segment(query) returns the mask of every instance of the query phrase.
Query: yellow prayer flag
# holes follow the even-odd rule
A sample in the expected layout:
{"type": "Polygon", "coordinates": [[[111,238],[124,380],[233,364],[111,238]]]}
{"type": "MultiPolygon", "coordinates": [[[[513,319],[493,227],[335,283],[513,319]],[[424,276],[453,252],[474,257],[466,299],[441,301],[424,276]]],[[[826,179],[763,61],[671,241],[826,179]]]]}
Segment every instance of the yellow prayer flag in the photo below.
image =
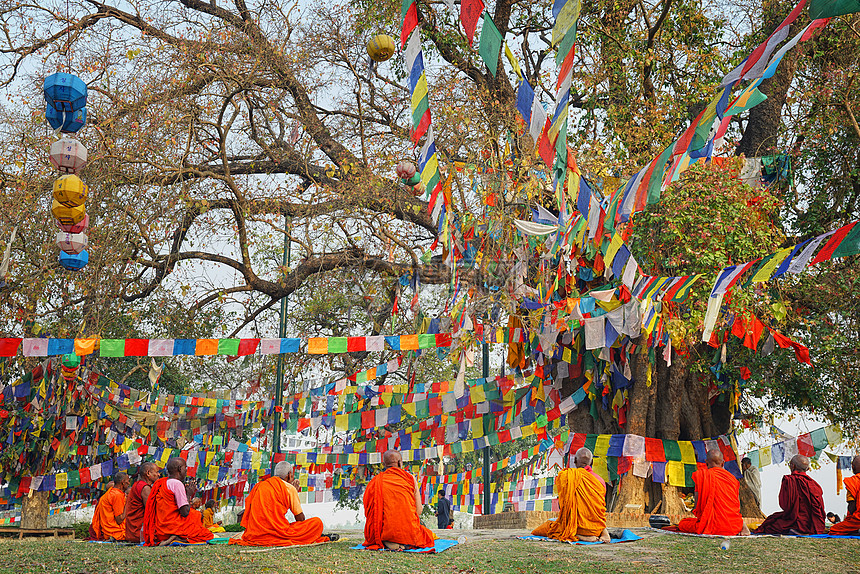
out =
{"type": "Polygon", "coordinates": [[[770,446],[766,446],[759,449],[759,466],[762,467],[772,464],[772,455],[770,446]]]}
{"type": "Polygon", "coordinates": [[[349,415],[345,414],[336,414],[335,417],[335,431],[348,431],[348,419],[349,415]]]}
{"type": "Polygon", "coordinates": [[[68,488],[68,477],[67,473],[60,473],[55,475],[55,490],[60,490],[68,488]]]}
{"type": "Polygon", "coordinates": [[[515,74],[517,75],[518,79],[522,80],[523,78],[522,72],[519,64],[514,55],[510,49],[507,43],[505,41],[504,47],[505,55],[512,67],[515,74]]]}
{"type": "Polygon", "coordinates": [[[324,337],[313,337],[308,339],[308,354],[328,354],[328,338],[324,337]]]}
{"type": "Polygon", "coordinates": [[[686,483],[684,463],[679,461],[668,461],[666,465],[667,480],[669,484],[673,486],[684,487],[686,483]]]}
{"type": "Polygon", "coordinates": [[[679,448],[681,453],[681,462],[689,464],[693,464],[697,463],[695,450],[693,446],[691,441],[678,441],[679,448]]]}
{"type": "Polygon", "coordinates": [[[482,418],[470,419],[470,426],[473,438],[480,438],[484,436],[483,422],[482,418]]]}
{"type": "Polygon", "coordinates": [[[74,351],[76,355],[81,356],[92,354],[99,339],[93,338],[86,339],[74,339],[74,351]]]}
{"type": "Polygon", "coordinates": [[[594,457],[592,463],[592,470],[605,481],[609,483],[610,479],[609,474],[607,466],[607,459],[604,457],[594,457]]]}
{"type": "Polygon", "coordinates": [[[623,243],[623,238],[620,232],[616,232],[613,236],[607,249],[607,251],[604,257],[604,265],[607,267],[611,267],[613,261],[618,251],[623,243]]]}
{"type": "Polygon", "coordinates": [[[610,443],[610,439],[611,435],[605,434],[599,434],[595,443],[595,444],[593,453],[595,457],[605,457],[608,451],[610,443]]]}
{"type": "Polygon", "coordinates": [[[218,466],[210,465],[212,466],[208,466],[208,472],[207,479],[213,481],[217,481],[219,472],[219,468],[218,466]]]}
{"type": "Polygon", "coordinates": [[[574,25],[579,16],[581,5],[580,0],[568,0],[559,13],[553,26],[552,41],[552,45],[555,46],[559,44],[570,27],[574,25]]]}
{"type": "Polygon", "coordinates": [[[210,355],[217,355],[218,349],[218,339],[198,339],[196,343],[195,351],[195,355],[199,356],[210,355]]]}
{"type": "Polygon", "coordinates": [[[750,282],[763,282],[769,280],[777,267],[780,264],[791,254],[793,247],[789,247],[780,250],[766,263],[756,273],[750,282]]]}

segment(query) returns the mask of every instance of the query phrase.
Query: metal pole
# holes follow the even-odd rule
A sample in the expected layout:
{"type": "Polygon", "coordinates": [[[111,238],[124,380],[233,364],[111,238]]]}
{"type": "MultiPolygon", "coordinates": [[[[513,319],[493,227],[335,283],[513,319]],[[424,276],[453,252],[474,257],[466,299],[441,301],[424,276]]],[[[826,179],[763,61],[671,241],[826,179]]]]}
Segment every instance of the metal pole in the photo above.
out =
{"type": "MultiPolygon", "coordinates": [[[[275,405],[281,408],[283,400],[283,380],[284,376],[283,355],[279,354],[277,360],[275,398],[275,405]]],[[[290,225],[291,221],[289,216],[285,216],[285,228],[283,258],[283,267],[288,269],[290,262],[290,256],[291,242],[289,236],[290,225]]],[[[288,296],[284,296],[281,300],[280,305],[279,328],[279,338],[286,338],[286,333],[287,314],[288,306],[288,296]]],[[[273,454],[281,452],[281,413],[276,412],[273,435],[273,454]]],[[[274,468],[274,455],[272,458],[272,465],[274,468]]]]}
{"type": "MultiPolygon", "coordinates": [[[[483,450],[483,484],[484,492],[482,514],[487,515],[492,514],[490,506],[491,497],[490,492],[490,445],[488,444],[483,450]]],[[[488,343],[485,341],[482,346],[482,375],[485,380],[489,377],[489,350],[488,343]]]]}

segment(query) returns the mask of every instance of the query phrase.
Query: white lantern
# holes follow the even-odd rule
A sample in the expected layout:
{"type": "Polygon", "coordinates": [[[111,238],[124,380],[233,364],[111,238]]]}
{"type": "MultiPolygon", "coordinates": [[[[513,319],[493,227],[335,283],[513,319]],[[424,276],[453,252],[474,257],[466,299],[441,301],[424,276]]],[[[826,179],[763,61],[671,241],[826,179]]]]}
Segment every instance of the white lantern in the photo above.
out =
{"type": "Polygon", "coordinates": [[[88,241],[87,235],[80,233],[73,233],[59,232],[57,235],[56,241],[61,250],[70,254],[79,254],[86,248],[88,241]]]}
{"type": "Polygon", "coordinates": [[[66,225],[58,221],[57,222],[59,228],[63,231],[67,233],[77,234],[83,232],[88,228],[89,218],[88,214],[85,214],[83,219],[80,222],[69,225],[66,225]]]}
{"type": "Polygon", "coordinates": [[[74,174],[80,171],[87,164],[87,150],[83,144],[78,140],[74,138],[65,137],[51,144],[49,160],[61,173],[74,174]]]}
{"type": "Polygon", "coordinates": [[[396,173],[398,177],[405,180],[410,178],[416,174],[416,168],[414,164],[408,161],[401,161],[396,167],[396,173]]]}

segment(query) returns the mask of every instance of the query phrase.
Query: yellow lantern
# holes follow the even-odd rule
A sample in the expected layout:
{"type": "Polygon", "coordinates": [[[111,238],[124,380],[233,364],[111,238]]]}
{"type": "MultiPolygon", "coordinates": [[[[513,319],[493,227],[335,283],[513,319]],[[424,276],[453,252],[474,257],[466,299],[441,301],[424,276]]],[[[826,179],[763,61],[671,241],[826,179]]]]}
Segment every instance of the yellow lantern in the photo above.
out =
{"type": "Polygon", "coordinates": [[[367,51],[372,60],[378,62],[382,62],[391,58],[396,50],[394,41],[392,37],[384,34],[380,34],[370,40],[367,44],[367,51]]]}
{"type": "Polygon", "coordinates": [[[86,214],[84,205],[72,206],[67,206],[62,204],[56,200],[54,200],[52,206],[52,213],[53,215],[61,225],[72,226],[83,220],[86,214]]]}
{"type": "Polygon", "coordinates": [[[55,201],[67,207],[74,207],[82,205],[87,198],[88,190],[87,186],[83,183],[79,177],[73,174],[68,174],[62,176],[55,181],[53,187],[53,196],[55,201]]]}

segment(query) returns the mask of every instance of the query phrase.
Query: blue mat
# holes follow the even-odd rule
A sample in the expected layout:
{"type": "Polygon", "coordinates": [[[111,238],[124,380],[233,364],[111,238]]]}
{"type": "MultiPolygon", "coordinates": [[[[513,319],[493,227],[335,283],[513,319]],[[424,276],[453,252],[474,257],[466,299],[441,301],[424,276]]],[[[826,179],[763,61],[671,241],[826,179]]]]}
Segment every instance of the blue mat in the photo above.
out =
{"type": "Polygon", "coordinates": [[[808,538],[841,539],[853,539],[860,540],[860,536],[854,535],[838,535],[822,534],[817,535],[810,535],[796,536],[799,538],[808,538]]]}
{"type": "Polygon", "coordinates": [[[188,546],[211,545],[226,544],[229,538],[213,538],[208,541],[199,543],[194,543],[174,542],[167,546],[181,547],[188,546]]]}
{"type": "MultiPolygon", "coordinates": [[[[631,531],[626,529],[624,529],[620,538],[612,538],[609,543],[633,542],[642,538],[631,531]]],[[[518,538],[523,540],[540,541],[563,542],[551,538],[540,536],[529,535],[518,537],[518,538]]],[[[579,545],[592,545],[603,544],[603,542],[590,542],[584,541],[568,542],[564,541],[564,543],[579,545]]]]}
{"type": "MultiPolygon", "coordinates": [[[[405,550],[401,552],[416,553],[440,553],[458,544],[458,540],[446,539],[436,539],[433,547],[420,548],[405,550]]],[[[350,548],[354,550],[369,550],[362,545],[358,545],[350,548]]],[[[383,548],[378,550],[388,550],[383,548]]]]}

